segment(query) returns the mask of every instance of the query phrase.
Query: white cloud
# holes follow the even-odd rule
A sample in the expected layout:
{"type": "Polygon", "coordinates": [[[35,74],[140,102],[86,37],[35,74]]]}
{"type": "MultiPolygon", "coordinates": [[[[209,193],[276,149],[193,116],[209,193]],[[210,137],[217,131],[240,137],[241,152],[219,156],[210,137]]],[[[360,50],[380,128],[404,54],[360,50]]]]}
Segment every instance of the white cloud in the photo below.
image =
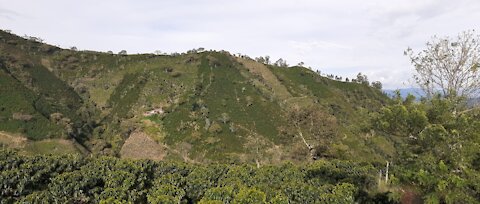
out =
{"type": "Polygon", "coordinates": [[[358,1],[354,0],[332,1],[322,0],[318,1],[310,0],[291,1],[281,0],[256,1],[252,0],[235,1],[203,0],[158,1],[109,0],[101,1],[88,0],[82,1],[49,0],[45,1],[25,0],[0,0],[0,24],[3,29],[9,29],[20,35],[27,34],[43,38],[49,43],[66,47],[74,45],[81,49],[118,51],[125,48],[129,53],[150,52],[157,50],[172,52],[182,52],[195,47],[204,47],[208,49],[223,49],[236,53],[240,52],[252,56],[269,55],[274,59],[282,57],[292,64],[302,61],[311,67],[319,69],[323,72],[353,77],[359,72],[366,73],[370,79],[382,81],[385,88],[393,88],[409,86],[404,84],[411,76],[412,69],[408,61],[401,53],[409,46],[419,50],[432,35],[455,35],[459,32],[468,29],[479,29],[480,9],[480,0],[459,0],[455,1],[441,0],[372,0],[358,1]]]}

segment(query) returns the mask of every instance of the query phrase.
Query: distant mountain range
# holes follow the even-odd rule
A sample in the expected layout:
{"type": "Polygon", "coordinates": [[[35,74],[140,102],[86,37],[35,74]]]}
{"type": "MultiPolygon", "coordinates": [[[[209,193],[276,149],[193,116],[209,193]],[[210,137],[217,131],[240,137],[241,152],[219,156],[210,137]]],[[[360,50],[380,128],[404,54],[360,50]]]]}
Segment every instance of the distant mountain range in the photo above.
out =
{"type": "Polygon", "coordinates": [[[473,98],[468,100],[468,105],[471,106],[476,106],[480,105],[480,97],[476,97],[478,98],[473,98]]]}
{"type": "Polygon", "coordinates": [[[382,91],[390,97],[394,97],[395,95],[396,90],[399,90],[402,98],[405,98],[410,94],[416,97],[417,99],[417,100],[424,96],[425,96],[425,92],[419,88],[406,88],[402,89],[386,89],[382,91]]]}
{"type": "MultiPolygon", "coordinates": [[[[410,94],[416,97],[417,101],[418,100],[422,97],[426,96],[425,92],[419,88],[406,88],[402,89],[397,89],[395,90],[391,89],[386,89],[382,91],[388,96],[392,98],[396,96],[395,95],[396,90],[398,90],[400,91],[400,94],[402,98],[405,98],[410,94]]],[[[474,98],[468,99],[467,104],[470,106],[472,106],[480,104],[480,97],[478,97],[474,98]]]]}

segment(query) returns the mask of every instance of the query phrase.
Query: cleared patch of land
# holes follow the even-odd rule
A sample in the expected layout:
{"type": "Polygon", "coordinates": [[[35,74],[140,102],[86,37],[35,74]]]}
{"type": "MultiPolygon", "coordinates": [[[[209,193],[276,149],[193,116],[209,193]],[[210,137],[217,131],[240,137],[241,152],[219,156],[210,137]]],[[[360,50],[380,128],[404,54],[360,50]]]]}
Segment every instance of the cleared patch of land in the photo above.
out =
{"type": "Polygon", "coordinates": [[[25,145],[27,141],[27,139],[23,137],[15,135],[13,135],[10,133],[0,131],[0,144],[1,144],[5,145],[11,148],[23,148],[25,145]]]}
{"type": "Polygon", "coordinates": [[[125,142],[120,152],[120,156],[123,158],[138,159],[149,159],[158,161],[163,159],[166,154],[164,146],[157,143],[146,134],[142,132],[133,132],[130,136],[125,142]]]}
{"type": "Polygon", "coordinates": [[[283,86],[276,76],[270,71],[268,67],[263,64],[257,62],[252,60],[241,58],[236,58],[238,62],[242,63],[251,73],[261,76],[265,82],[272,90],[274,94],[277,98],[281,100],[285,100],[290,98],[292,97],[285,86],[283,86]]]}
{"type": "Polygon", "coordinates": [[[72,154],[79,153],[72,141],[63,139],[47,139],[39,141],[32,141],[28,139],[21,135],[0,131],[0,143],[10,148],[18,150],[26,154],[72,154]]]}
{"type": "Polygon", "coordinates": [[[25,149],[26,153],[37,154],[72,154],[79,153],[79,152],[72,141],[63,139],[44,139],[46,140],[36,141],[29,141],[25,147],[25,149]]]}

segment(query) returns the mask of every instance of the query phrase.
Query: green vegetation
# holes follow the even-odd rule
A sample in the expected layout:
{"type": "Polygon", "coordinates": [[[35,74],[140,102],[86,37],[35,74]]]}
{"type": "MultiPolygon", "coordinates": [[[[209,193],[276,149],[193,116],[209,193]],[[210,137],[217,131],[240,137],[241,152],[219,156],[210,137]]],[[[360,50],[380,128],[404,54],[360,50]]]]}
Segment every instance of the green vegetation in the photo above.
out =
{"type": "Polygon", "coordinates": [[[413,103],[414,96],[410,96],[403,101],[398,97],[395,103],[384,108],[380,113],[375,115],[373,121],[379,133],[396,141],[396,149],[401,152],[391,159],[399,167],[395,169],[396,182],[403,184],[408,184],[419,190],[427,203],[478,203],[480,189],[478,184],[480,149],[480,124],[479,111],[475,109],[466,109],[459,107],[457,103],[449,99],[445,99],[438,95],[430,100],[425,100],[420,103],[413,103]]]}
{"type": "Polygon", "coordinates": [[[112,108],[111,115],[121,118],[125,118],[129,112],[135,104],[142,90],[145,85],[145,80],[146,82],[145,76],[141,76],[140,74],[126,74],[120,83],[114,91],[108,101],[108,103],[112,108]]]}
{"type": "Polygon", "coordinates": [[[2,109],[2,121],[8,121],[0,126],[0,131],[24,134],[28,139],[37,140],[52,138],[72,138],[85,149],[95,154],[118,155],[126,139],[134,132],[143,132],[166,148],[166,158],[182,158],[186,161],[193,161],[202,163],[216,161],[255,162],[261,164],[277,163],[284,160],[297,161],[308,161],[310,148],[305,147],[302,138],[312,144],[312,148],[320,149],[330,145],[329,152],[324,152],[324,157],[347,158],[359,154],[365,155],[365,160],[385,160],[379,152],[366,150],[367,140],[355,136],[354,132],[358,132],[357,123],[370,112],[378,110],[389,99],[378,90],[363,84],[340,82],[323,77],[309,70],[299,67],[287,67],[283,60],[279,61],[278,66],[264,65],[247,58],[233,56],[225,52],[204,52],[190,51],[186,54],[172,56],[164,55],[118,55],[88,51],[64,50],[0,31],[1,37],[0,45],[2,68],[1,83],[7,84],[2,100],[11,100],[2,109]],[[321,132],[336,132],[328,136],[329,142],[318,148],[319,135],[307,130],[310,126],[293,126],[291,114],[296,107],[306,111],[318,110],[333,123],[334,130],[328,125],[314,128],[321,132]],[[297,127],[304,132],[301,138],[298,134],[297,127]],[[25,118],[20,121],[13,118],[25,118]]]}
{"type": "MultiPolygon", "coordinates": [[[[247,56],[237,56],[224,52],[192,50],[182,54],[162,55],[145,54],[135,55],[105,53],[62,49],[0,31],[0,162],[0,199],[2,203],[322,203],[411,203],[421,201],[428,203],[478,203],[480,197],[480,110],[464,101],[461,87],[457,90],[444,89],[446,94],[417,100],[412,96],[402,99],[399,95],[391,99],[381,92],[381,82],[370,83],[365,75],[359,73],[356,79],[342,81],[341,77],[330,75],[325,77],[300,65],[291,67],[282,58],[271,64],[268,56],[253,60],[247,56]]],[[[477,65],[465,67],[467,74],[477,74],[477,65]]],[[[420,72],[432,67],[426,59],[420,72]]]]}
{"type": "Polygon", "coordinates": [[[366,202],[389,202],[388,195],[369,190],[375,186],[375,170],[373,166],[368,164],[334,160],[330,161],[321,160],[308,165],[297,166],[290,163],[280,165],[258,168],[248,165],[195,165],[167,162],[154,162],[147,160],[135,161],[104,157],[96,158],[83,158],[79,156],[22,156],[10,151],[0,150],[0,196],[4,203],[18,202],[23,203],[109,203],[113,202],[126,203],[182,203],[187,202],[212,203],[216,202],[225,203],[351,203],[355,201],[366,202]]]}

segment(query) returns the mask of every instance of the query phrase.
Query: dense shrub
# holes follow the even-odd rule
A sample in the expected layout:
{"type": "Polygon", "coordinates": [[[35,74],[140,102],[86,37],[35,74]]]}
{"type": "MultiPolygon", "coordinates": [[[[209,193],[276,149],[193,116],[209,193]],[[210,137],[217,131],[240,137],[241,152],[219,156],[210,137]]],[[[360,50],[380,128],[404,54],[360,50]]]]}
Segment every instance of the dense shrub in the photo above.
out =
{"type": "Polygon", "coordinates": [[[360,199],[363,194],[358,194],[358,189],[367,189],[372,184],[372,166],[351,162],[322,160],[306,166],[288,164],[258,168],[248,165],[196,165],[183,163],[123,160],[111,157],[85,158],[77,156],[24,156],[8,150],[0,150],[0,190],[2,202],[7,203],[21,202],[26,203],[162,203],[198,202],[203,203],[330,203],[350,203],[360,199]]]}

